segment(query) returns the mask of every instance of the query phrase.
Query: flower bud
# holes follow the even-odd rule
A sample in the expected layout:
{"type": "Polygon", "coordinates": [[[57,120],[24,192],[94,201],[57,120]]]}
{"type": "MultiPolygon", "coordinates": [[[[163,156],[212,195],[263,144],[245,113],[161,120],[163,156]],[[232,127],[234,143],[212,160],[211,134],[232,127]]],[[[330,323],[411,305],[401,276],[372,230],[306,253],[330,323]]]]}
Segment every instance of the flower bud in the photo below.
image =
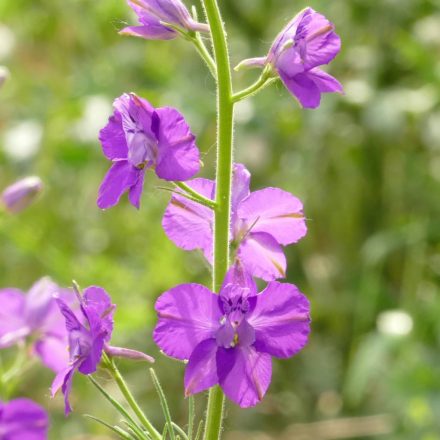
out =
{"type": "Polygon", "coordinates": [[[114,357],[121,357],[133,360],[144,361],[151,363],[155,362],[154,358],[142,352],[136,350],[125,348],[117,347],[106,345],[105,347],[105,351],[109,356],[114,357]]]}
{"type": "Polygon", "coordinates": [[[181,30],[182,33],[189,32],[209,32],[209,26],[203,23],[199,23],[194,20],[181,0],[127,0],[129,5],[134,11],[138,17],[141,26],[130,26],[123,29],[118,33],[125,35],[130,35],[140,37],[146,39],[155,39],[166,40],[176,38],[181,30]]]}
{"type": "Polygon", "coordinates": [[[3,191],[0,197],[1,203],[5,206],[6,210],[12,213],[19,213],[30,205],[43,188],[43,184],[40,178],[36,176],[30,176],[20,180],[9,186],[3,191]]]}

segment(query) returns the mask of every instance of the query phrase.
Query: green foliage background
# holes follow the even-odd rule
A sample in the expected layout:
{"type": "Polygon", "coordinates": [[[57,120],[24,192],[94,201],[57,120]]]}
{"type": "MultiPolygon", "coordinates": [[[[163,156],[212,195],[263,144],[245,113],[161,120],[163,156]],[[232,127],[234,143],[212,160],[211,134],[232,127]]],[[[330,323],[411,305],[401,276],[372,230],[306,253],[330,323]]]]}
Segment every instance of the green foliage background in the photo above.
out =
{"type": "MultiPolygon", "coordinates": [[[[307,238],[286,250],[289,260],[288,281],[296,283],[312,302],[313,330],[309,347],[294,359],[274,362],[273,382],[264,403],[246,412],[228,404],[228,439],[251,438],[297,439],[371,438],[325,432],[310,434],[314,421],[387,414],[385,439],[440,440],[440,302],[439,291],[440,261],[440,103],[440,0],[311,0],[308,4],[331,18],[343,40],[343,50],[328,69],[345,85],[346,96],[326,95],[319,110],[303,112],[281,85],[269,88],[237,108],[236,160],[245,162],[253,174],[252,187],[279,186],[301,197],[310,226],[307,238]],[[393,308],[405,311],[414,320],[411,333],[395,337],[377,329],[378,315],[393,308]]],[[[215,126],[214,85],[204,65],[186,41],[152,42],[118,36],[117,31],[134,18],[124,0],[0,0],[0,63],[8,67],[12,76],[0,91],[0,188],[25,174],[39,174],[47,184],[43,197],[35,205],[18,216],[3,217],[0,229],[0,286],[27,288],[42,275],[49,275],[61,285],[69,285],[73,277],[83,286],[95,284],[105,287],[118,305],[114,342],[149,352],[158,358],[156,370],[170,399],[177,422],[185,423],[186,405],[183,399],[183,366],[162,357],[151,342],[154,300],[165,290],[181,282],[209,283],[209,272],[199,253],[187,254],[170,243],[161,228],[161,217],[170,194],[156,188],[162,184],[150,173],[139,213],[125,201],[103,213],[95,205],[97,189],[108,166],[96,137],[109,112],[113,98],[132,90],[157,106],[174,105],[185,114],[197,136],[205,165],[202,175],[213,176],[215,126]],[[19,160],[11,149],[11,131],[24,121],[43,130],[38,151],[19,160]]],[[[62,399],[48,399],[52,374],[38,366],[22,377],[16,395],[31,396],[50,410],[52,419],[51,439],[106,438],[107,432],[80,415],[88,412],[114,422],[118,417],[83,377],[76,377],[72,399],[75,411],[67,420],[62,413],[62,399]]],[[[236,64],[245,57],[263,55],[283,24],[308,3],[279,0],[220,0],[230,37],[232,62],[236,64]]],[[[151,418],[162,424],[160,409],[145,365],[119,362],[151,418]]],[[[249,85],[257,73],[245,72],[234,75],[235,89],[249,85]]],[[[201,412],[204,395],[196,398],[201,412]]],[[[371,433],[377,422],[367,422],[371,433]]]]}

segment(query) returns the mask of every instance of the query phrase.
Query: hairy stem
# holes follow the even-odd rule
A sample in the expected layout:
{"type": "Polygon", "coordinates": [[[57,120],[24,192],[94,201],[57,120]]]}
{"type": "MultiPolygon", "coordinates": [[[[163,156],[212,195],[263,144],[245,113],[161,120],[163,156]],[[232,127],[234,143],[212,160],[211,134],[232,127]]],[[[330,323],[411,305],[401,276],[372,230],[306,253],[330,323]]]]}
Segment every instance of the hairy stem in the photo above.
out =
{"type": "MultiPolygon", "coordinates": [[[[216,0],[203,0],[203,4],[210,28],[216,66],[217,92],[217,154],[216,177],[216,204],[214,227],[213,289],[214,291],[218,291],[228,268],[229,258],[229,232],[230,216],[233,149],[233,110],[231,72],[226,34],[218,5],[216,0]]],[[[204,440],[216,440],[220,438],[222,427],[224,396],[222,390],[217,386],[210,390],[208,401],[204,440]]]]}
{"type": "Polygon", "coordinates": [[[279,78],[273,77],[268,77],[262,74],[257,81],[247,88],[235,93],[232,97],[233,102],[235,103],[254,95],[271,84],[275,82],[279,78]]]}

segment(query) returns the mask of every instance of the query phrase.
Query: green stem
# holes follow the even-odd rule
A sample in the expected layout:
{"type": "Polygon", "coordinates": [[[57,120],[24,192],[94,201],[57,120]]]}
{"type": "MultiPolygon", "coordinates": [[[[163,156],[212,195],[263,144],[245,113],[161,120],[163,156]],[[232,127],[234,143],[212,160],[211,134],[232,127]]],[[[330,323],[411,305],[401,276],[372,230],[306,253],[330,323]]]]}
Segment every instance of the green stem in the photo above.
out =
{"type": "Polygon", "coordinates": [[[238,102],[253,95],[254,95],[274,82],[279,78],[273,77],[268,77],[264,74],[259,77],[257,81],[247,88],[240,91],[236,93],[231,97],[234,103],[238,102]]]}
{"type": "Polygon", "coordinates": [[[144,414],[128,387],[118,369],[112,359],[105,359],[105,363],[117,384],[121,392],[137,417],[142,424],[147,430],[151,437],[155,440],[160,440],[162,439],[161,435],[154,427],[144,414]]]}
{"type": "MultiPolygon", "coordinates": [[[[226,34],[218,5],[216,0],[203,0],[203,4],[210,28],[217,73],[217,156],[216,179],[216,197],[217,209],[215,210],[214,235],[213,282],[213,290],[218,291],[227,271],[229,262],[229,230],[230,216],[233,150],[233,111],[231,70],[229,58],[226,34]]],[[[204,436],[204,440],[216,440],[220,438],[222,427],[224,400],[224,395],[221,389],[217,386],[210,390],[209,395],[204,436]]]]}

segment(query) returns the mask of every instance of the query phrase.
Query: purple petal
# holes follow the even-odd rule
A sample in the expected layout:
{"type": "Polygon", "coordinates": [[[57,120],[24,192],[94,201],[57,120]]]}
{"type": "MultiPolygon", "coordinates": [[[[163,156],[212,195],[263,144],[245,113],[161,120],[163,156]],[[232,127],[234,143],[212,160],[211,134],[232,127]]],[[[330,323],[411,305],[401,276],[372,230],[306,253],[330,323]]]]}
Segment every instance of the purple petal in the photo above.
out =
{"type": "Polygon", "coordinates": [[[240,262],[236,262],[228,271],[223,282],[222,286],[221,291],[229,284],[237,285],[243,287],[248,288],[251,296],[257,294],[257,286],[251,275],[245,270],[240,262]]]}
{"type": "Polygon", "coordinates": [[[93,310],[102,322],[102,325],[109,334],[111,334],[113,327],[113,314],[115,309],[115,305],[111,301],[109,294],[102,287],[96,286],[91,286],[84,289],[83,300],[83,309],[87,316],[90,311],[93,310]]]}
{"type": "Polygon", "coordinates": [[[216,355],[218,347],[215,339],[208,339],[201,342],[196,346],[189,359],[185,372],[184,385],[185,383],[185,396],[192,395],[208,389],[218,383],[217,369],[216,364],[216,355]]]}
{"type": "Polygon", "coordinates": [[[122,194],[137,183],[139,179],[139,175],[145,171],[134,168],[129,162],[124,160],[125,161],[120,161],[114,162],[104,178],[99,190],[99,193],[97,203],[99,208],[104,209],[110,208],[118,203],[122,194]]]}
{"type": "Polygon", "coordinates": [[[0,404],[0,430],[1,438],[5,440],[47,440],[49,421],[46,411],[40,406],[28,399],[23,398],[19,398],[4,404],[0,404]]]}
{"type": "Polygon", "coordinates": [[[130,188],[129,193],[129,200],[132,205],[138,209],[140,208],[140,198],[142,194],[144,182],[145,173],[143,172],[138,174],[138,178],[135,184],[130,188]]]}
{"type": "Polygon", "coordinates": [[[25,314],[28,325],[33,329],[38,329],[44,322],[47,318],[54,304],[54,295],[59,287],[46,276],[35,283],[30,289],[26,297],[26,301],[25,314]]]}
{"type": "Polygon", "coordinates": [[[118,110],[115,109],[114,114],[109,119],[108,123],[100,132],[99,137],[102,147],[104,155],[110,160],[127,159],[128,151],[125,135],[122,125],[122,120],[121,115],[118,110]]]}
{"type": "Polygon", "coordinates": [[[220,327],[221,312],[218,303],[218,296],[202,285],[194,284],[182,284],[166,292],[159,297],[155,305],[159,320],[153,334],[154,341],[167,355],[180,359],[189,359],[192,352],[197,345],[206,339],[214,338],[215,331],[220,327]]]}
{"type": "Polygon", "coordinates": [[[264,280],[269,281],[279,278],[284,278],[286,275],[286,259],[281,247],[275,239],[269,234],[260,232],[249,234],[246,239],[242,241],[238,249],[237,256],[238,260],[249,273],[264,280]]]}
{"type": "Polygon", "coordinates": [[[259,353],[251,346],[232,349],[219,348],[217,354],[217,367],[219,383],[228,398],[243,408],[254,406],[262,400],[269,386],[271,379],[272,369],[271,356],[265,353],[259,353]]]}
{"type": "Polygon", "coordinates": [[[304,65],[305,69],[309,70],[314,67],[330,63],[340,51],[341,45],[340,37],[333,31],[334,25],[324,16],[312,10],[312,13],[309,20],[303,20],[298,29],[298,33],[302,33],[305,40],[306,49],[305,47],[304,65]]]}
{"type": "Polygon", "coordinates": [[[18,289],[7,288],[7,289],[0,289],[0,349],[8,347],[23,339],[28,335],[30,331],[24,318],[25,300],[24,294],[18,289]]]}
{"type": "Polygon", "coordinates": [[[56,376],[52,384],[51,391],[52,399],[61,387],[64,396],[65,408],[65,414],[68,415],[72,410],[69,400],[69,396],[71,391],[72,385],[73,375],[75,371],[76,365],[76,364],[70,366],[64,370],[60,371],[56,376]]]}
{"type": "Polygon", "coordinates": [[[44,365],[56,373],[65,369],[69,362],[68,342],[67,337],[64,340],[57,337],[46,335],[34,344],[34,350],[36,355],[39,356],[44,365]]]}
{"type": "Polygon", "coordinates": [[[343,88],[339,81],[335,78],[327,73],[319,69],[314,69],[308,72],[308,76],[312,79],[322,93],[330,93],[334,92],[339,93],[344,93],[343,88]]]}
{"type": "Polygon", "coordinates": [[[238,216],[245,221],[247,225],[252,226],[252,232],[264,232],[273,236],[277,242],[283,245],[287,245],[296,242],[306,235],[307,230],[303,212],[303,206],[300,200],[287,192],[277,188],[267,188],[251,193],[240,205],[238,211],[238,216]]]}
{"type": "Polygon", "coordinates": [[[285,358],[293,356],[301,350],[307,343],[310,330],[310,304],[306,297],[299,291],[297,287],[291,284],[274,282],[270,282],[264,291],[250,300],[256,302],[247,318],[248,322],[255,330],[256,341],[254,346],[257,351],[261,351],[280,358],[285,358]]]}
{"type": "MultiPolygon", "coordinates": [[[[178,195],[173,195],[171,200],[166,210],[162,221],[162,225],[167,236],[171,240],[179,247],[186,250],[202,249],[208,261],[212,261],[212,255],[213,213],[211,209],[178,195]]],[[[187,183],[190,187],[206,197],[213,199],[214,187],[214,183],[210,180],[198,178],[187,183]]]]}
{"type": "Polygon", "coordinates": [[[296,75],[292,77],[288,76],[284,72],[280,70],[279,73],[282,80],[285,85],[288,89],[298,100],[302,107],[307,108],[316,108],[320,105],[321,95],[320,90],[313,80],[305,73],[296,75]]]}
{"type": "Polygon", "coordinates": [[[43,189],[43,183],[38,176],[29,176],[19,180],[6,188],[0,195],[0,205],[4,205],[4,208],[11,213],[17,214],[29,206],[43,189]]]}
{"type": "Polygon", "coordinates": [[[251,176],[250,173],[243,164],[235,163],[233,169],[232,194],[231,207],[232,211],[236,212],[239,205],[242,200],[249,196],[250,192],[250,180],[251,176]]]}
{"type": "Polygon", "coordinates": [[[159,118],[159,122],[156,133],[159,147],[158,148],[159,152],[156,167],[156,172],[159,177],[166,180],[184,181],[194,176],[199,171],[200,167],[199,151],[195,143],[195,136],[191,133],[190,128],[181,113],[175,109],[168,107],[156,109],[157,114],[159,118]]]}
{"type": "Polygon", "coordinates": [[[150,25],[138,26],[129,26],[122,29],[119,33],[121,35],[133,36],[142,38],[146,39],[157,40],[168,40],[176,38],[178,34],[173,30],[159,24],[160,25],[148,24],[150,25]]]}

